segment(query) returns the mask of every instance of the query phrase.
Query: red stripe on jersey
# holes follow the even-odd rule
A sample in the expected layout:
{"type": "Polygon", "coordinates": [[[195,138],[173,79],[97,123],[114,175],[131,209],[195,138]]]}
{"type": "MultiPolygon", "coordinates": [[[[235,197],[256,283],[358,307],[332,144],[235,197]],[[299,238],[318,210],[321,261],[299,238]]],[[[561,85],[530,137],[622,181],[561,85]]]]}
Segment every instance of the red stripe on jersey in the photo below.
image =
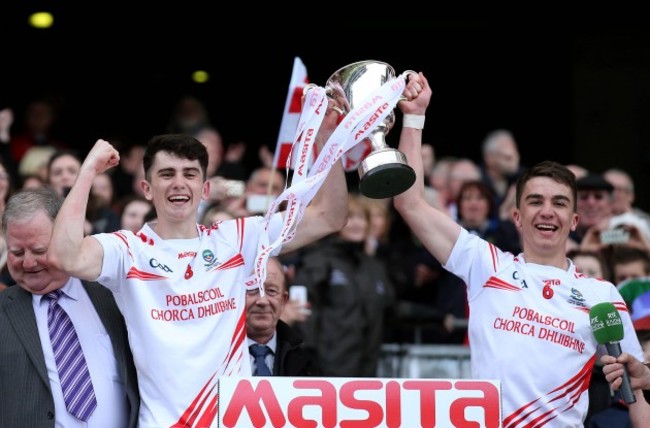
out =
{"type": "Polygon", "coordinates": [[[521,288],[505,281],[499,278],[492,276],[486,282],[482,287],[489,288],[493,288],[506,290],[513,291],[521,291],[521,288]]]}
{"type": "Polygon", "coordinates": [[[538,416],[531,420],[527,418],[542,408],[544,404],[539,402],[543,399],[539,398],[523,406],[504,419],[503,424],[504,428],[529,427],[542,427],[552,420],[556,418],[558,413],[562,413],[572,408],[579,399],[582,394],[587,393],[591,377],[592,370],[596,360],[596,355],[594,355],[577,374],[564,384],[552,391],[548,393],[546,404],[552,403],[560,399],[568,396],[569,401],[562,401],[558,403],[552,408],[548,408],[538,416]],[[532,404],[536,404],[536,408],[531,408],[532,404]]]}
{"type": "Polygon", "coordinates": [[[195,420],[200,416],[201,409],[205,407],[205,401],[213,395],[215,397],[211,400],[211,404],[216,402],[218,395],[213,393],[217,384],[211,385],[216,374],[215,372],[210,378],[183,414],[176,423],[172,425],[172,428],[202,427],[206,426],[210,426],[216,415],[216,411],[212,414],[212,418],[208,421],[205,416],[211,412],[210,406],[204,413],[199,422],[199,424],[194,425],[195,420]]]}
{"type": "Polygon", "coordinates": [[[498,263],[498,251],[496,247],[493,244],[489,243],[489,247],[491,256],[492,258],[493,268],[495,272],[497,271],[498,263]]]}
{"type": "Polygon", "coordinates": [[[613,302],[613,303],[615,307],[618,311],[628,312],[628,308],[625,302],[620,302],[620,301],[618,302],[613,302]]]}
{"type": "Polygon", "coordinates": [[[234,268],[244,265],[244,261],[242,255],[238,254],[234,256],[229,260],[213,269],[214,270],[222,270],[234,268]]]}
{"type": "Polygon", "coordinates": [[[156,280],[166,279],[168,277],[155,274],[149,272],[141,271],[134,267],[131,267],[127,275],[127,279],[139,279],[147,281],[156,280]]]}
{"type": "Polygon", "coordinates": [[[239,244],[239,250],[240,254],[243,248],[243,238],[245,231],[245,222],[243,218],[238,218],[237,221],[238,240],[239,244]]]}

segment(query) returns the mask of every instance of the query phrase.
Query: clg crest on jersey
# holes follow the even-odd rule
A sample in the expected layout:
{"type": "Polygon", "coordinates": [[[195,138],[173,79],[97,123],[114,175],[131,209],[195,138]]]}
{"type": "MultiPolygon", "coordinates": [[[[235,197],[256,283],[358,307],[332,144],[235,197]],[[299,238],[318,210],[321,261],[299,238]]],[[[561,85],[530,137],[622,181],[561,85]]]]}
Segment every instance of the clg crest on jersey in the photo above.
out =
{"type": "Polygon", "coordinates": [[[206,271],[208,270],[216,264],[217,264],[217,260],[214,254],[210,249],[207,249],[202,252],[202,257],[205,262],[207,262],[203,265],[206,267],[206,271]]]}

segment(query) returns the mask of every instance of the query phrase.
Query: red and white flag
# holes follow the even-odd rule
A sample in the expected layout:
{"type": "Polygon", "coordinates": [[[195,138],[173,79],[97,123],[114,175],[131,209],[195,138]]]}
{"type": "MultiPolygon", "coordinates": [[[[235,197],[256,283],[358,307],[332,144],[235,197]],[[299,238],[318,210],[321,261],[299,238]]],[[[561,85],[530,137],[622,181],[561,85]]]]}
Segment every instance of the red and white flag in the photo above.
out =
{"type": "Polygon", "coordinates": [[[286,168],[288,158],[290,154],[296,131],[301,113],[301,100],[304,87],[309,83],[306,68],[299,57],[295,57],[294,62],[293,69],[279,134],[278,140],[275,151],[273,165],[278,169],[282,169],[286,168]]]}

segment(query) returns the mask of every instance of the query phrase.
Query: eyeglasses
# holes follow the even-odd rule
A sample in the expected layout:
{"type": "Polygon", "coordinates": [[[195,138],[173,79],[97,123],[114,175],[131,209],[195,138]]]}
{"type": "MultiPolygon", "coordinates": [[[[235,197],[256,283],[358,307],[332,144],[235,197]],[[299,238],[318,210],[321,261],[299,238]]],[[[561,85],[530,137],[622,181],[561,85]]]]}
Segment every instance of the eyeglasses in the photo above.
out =
{"type": "MultiPolygon", "coordinates": [[[[281,295],[281,293],[278,289],[272,288],[268,288],[270,289],[265,289],[265,295],[269,297],[270,298],[276,298],[281,295]]],[[[258,287],[252,289],[248,289],[246,292],[248,296],[260,296],[260,291],[258,287]]]]}

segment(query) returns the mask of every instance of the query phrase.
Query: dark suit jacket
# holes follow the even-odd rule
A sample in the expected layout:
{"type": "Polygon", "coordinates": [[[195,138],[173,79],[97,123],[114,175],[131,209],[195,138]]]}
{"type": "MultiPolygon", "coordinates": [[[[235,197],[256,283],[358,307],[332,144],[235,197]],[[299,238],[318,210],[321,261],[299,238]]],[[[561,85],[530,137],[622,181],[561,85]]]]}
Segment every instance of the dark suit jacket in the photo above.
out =
{"type": "Polygon", "coordinates": [[[302,339],[300,335],[287,324],[279,319],[276,327],[277,343],[276,354],[273,371],[273,376],[322,376],[322,370],[315,358],[309,352],[302,348],[302,339]]]}
{"type": "MultiPolygon", "coordinates": [[[[54,404],[50,388],[44,357],[32,304],[32,295],[17,285],[0,292],[0,428],[29,427],[39,428],[54,427],[54,404]]],[[[84,287],[111,339],[121,378],[124,382],[130,408],[128,428],[137,426],[140,400],[138,390],[136,373],[128,343],[124,322],[110,291],[97,283],[84,283],[84,287]]]]}

